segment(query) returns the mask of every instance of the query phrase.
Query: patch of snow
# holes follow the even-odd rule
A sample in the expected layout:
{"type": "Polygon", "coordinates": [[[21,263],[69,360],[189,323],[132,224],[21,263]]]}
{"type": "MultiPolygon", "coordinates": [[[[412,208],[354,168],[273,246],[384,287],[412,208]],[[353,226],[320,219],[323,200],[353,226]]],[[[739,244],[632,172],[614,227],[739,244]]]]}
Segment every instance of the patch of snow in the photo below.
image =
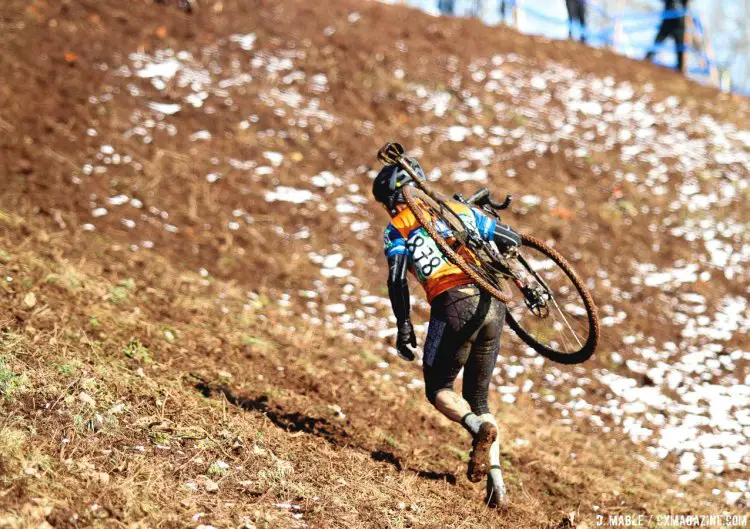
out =
{"type": "Polygon", "coordinates": [[[290,187],[280,186],[273,191],[269,191],[265,193],[265,201],[270,202],[279,201],[299,204],[314,200],[318,200],[318,196],[307,190],[302,190],[290,187]]]}

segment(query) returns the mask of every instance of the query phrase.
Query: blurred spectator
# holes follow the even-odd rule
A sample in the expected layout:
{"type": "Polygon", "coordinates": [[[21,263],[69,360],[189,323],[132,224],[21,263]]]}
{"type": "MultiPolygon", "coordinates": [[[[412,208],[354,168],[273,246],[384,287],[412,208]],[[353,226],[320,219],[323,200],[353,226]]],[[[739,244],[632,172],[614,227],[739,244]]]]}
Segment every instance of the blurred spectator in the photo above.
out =
{"type": "Polygon", "coordinates": [[[569,38],[573,39],[574,28],[578,28],[580,36],[580,40],[582,43],[586,43],[585,12],[585,0],[566,0],[566,4],[569,20],[568,24],[569,30],[569,38]]]}
{"type": "Polygon", "coordinates": [[[506,21],[506,12],[512,9],[512,2],[504,0],[500,0],[499,3],[499,16],[501,21],[504,22],[506,21]]]}
{"type": "Polygon", "coordinates": [[[685,50],[685,11],[687,8],[688,0],[664,0],[664,15],[653,46],[646,56],[646,60],[652,60],[657,51],[654,49],[669,37],[674,38],[677,58],[677,69],[684,72],[685,60],[684,62],[685,50]]]}
{"type": "Polygon", "coordinates": [[[455,0],[438,0],[438,8],[440,12],[444,15],[454,15],[455,0]]]}

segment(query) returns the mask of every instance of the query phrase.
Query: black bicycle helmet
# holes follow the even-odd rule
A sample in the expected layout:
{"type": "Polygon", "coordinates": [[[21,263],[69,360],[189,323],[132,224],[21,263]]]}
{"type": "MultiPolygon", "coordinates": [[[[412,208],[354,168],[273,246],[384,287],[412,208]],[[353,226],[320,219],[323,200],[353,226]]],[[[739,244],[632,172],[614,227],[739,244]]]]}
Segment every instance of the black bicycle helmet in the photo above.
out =
{"type": "MultiPolygon", "coordinates": [[[[397,164],[389,164],[382,169],[374,180],[372,192],[376,200],[385,205],[389,212],[393,212],[397,204],[404,202],[402,188],[407,185],[414,185],[414,181],[411,175],[397,164]]],[[[425,174],[418,162],[414,158],[404,158],[414,171],[419,177],[425,179],[425,174]]]]}

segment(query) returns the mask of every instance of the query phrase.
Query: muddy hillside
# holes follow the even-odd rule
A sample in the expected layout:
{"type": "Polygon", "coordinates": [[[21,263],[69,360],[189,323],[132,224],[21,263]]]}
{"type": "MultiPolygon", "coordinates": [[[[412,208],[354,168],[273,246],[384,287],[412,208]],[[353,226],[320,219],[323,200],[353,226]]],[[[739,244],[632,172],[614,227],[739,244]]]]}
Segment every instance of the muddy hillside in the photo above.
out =
{"type": "MultiPolygon", "coordinates": [[[[189,15],[172,2],[6,0],[0,20],[0,527],[595,527],[596,515],[744,514],[750,504],[750,230],[750,102],[691,82],[673,72],[573,43],[546,41],[465,19],[436,18],[406,7],[361,0],[202,0],[189,15]],[[483,186],[515,198],[503,221],[548,243],[569,259],[594,295],[603,325],[597,355],[580,366],[553,365],[507,331],[493,382],[492,403],[500,419],[503,463],[511,504],[500,513],[482,506],[483,489],[463,476],[470,446],[465,431],[440,417],[425,400],[420,364],[400,361],[391,346],[395,330],[387,294],[382,234],[388,215],[370,199],[378,146],[394,138],[419,158],[437,189],[468,194],[483,186]]],[[[419,342],[423,343],[429,308],[416,282],[411,289],[419,342]]]]}

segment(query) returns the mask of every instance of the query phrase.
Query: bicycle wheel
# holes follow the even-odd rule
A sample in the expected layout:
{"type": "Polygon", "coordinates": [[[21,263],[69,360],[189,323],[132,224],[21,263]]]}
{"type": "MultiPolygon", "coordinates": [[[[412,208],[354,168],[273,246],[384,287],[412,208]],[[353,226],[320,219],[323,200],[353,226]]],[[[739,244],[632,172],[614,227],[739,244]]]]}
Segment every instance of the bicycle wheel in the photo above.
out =
{"type": "Polygon", "coordinates": [[[591,357],[597,346],[600,332],[598,315],[592,297],[569,263],[557,252],[534,237],[522,235],[522,244],[510,266],[517,279],[516,284],[524,296],[516,296],[516,301],[507,305],[506,320],[510,327],[525,343],[550,360],[565,364],[581,363],[591,357]]]}
{"type": "Polygon", "coordinates": [[[466,245],[467,237],[467,228],[457,214],[441,200],[437,201],[416,187],[409,186],[404,189],[403,193],[408,206],[417,219],[447,258],[471,278],[477,285],[502,302],[507,303],[512,297],[512,292],[505,278],[492,265],[493,260],[484,249],[471,249],[466,245]],[[454,241],[450,244],[441,233],[449,236],[454,241]],[[447,231],[438,224],[442,220],[447,227],[447,231]]]}

